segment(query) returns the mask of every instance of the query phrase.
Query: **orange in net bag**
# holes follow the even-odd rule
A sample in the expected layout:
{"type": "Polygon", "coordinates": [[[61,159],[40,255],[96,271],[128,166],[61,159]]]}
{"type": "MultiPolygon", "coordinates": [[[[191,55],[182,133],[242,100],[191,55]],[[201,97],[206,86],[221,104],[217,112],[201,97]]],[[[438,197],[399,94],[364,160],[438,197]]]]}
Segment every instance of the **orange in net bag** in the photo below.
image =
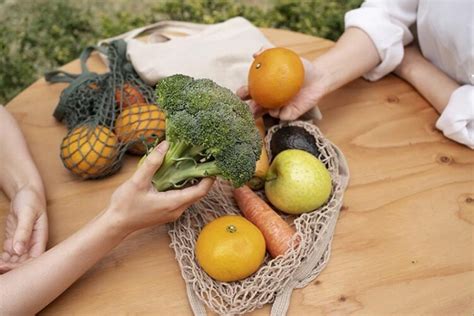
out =
{"type": "Polygon", "coordinates": [[[328,263],[331,250],[331,243],[336,223],[343,200],[343,195],[349,179],[349,170],[345,159],[341,151],[325,137],[315,125],[301,121],[278,124],[269,129],[266,138],[267,151],[271,159],[270,146],[272,135],[286,125],[303,127],[313,138],[318,151],[318,159],[324,163],[331,174],[332,182],[332,191],[329,200],[322,206],[316,210],[296,216],[280,214],[284,219],[291,223],[296,232],[293,236],[289,250],[284,254],[273,259],[267,255],[263,264],[254,274],[242,280],[234,282],[219,282],[210,277],[199,265],[195,255],[196,241],[200,232],[206,224],[219,217],[232,214],[242,215],[232,195],[233,187],[225,181],[218,180],[207,196],[187,209],[177,221],[169,224],[169,233],[175,254],[187,287],[188,300],[195,315],[206,315],[206,306],[216,313],[223,315],[231,315],[248,313],[269,303],[273,303],[271,315],[284,315],[288,308],[292,291],[305,286],[315,279],[328,263]]]}

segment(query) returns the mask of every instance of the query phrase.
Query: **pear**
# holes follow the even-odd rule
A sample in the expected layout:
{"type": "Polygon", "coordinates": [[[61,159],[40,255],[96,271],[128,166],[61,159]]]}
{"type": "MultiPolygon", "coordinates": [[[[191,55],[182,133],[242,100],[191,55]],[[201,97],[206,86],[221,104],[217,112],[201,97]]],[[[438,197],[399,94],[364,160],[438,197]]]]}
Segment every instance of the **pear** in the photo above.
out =
{"type": "Polygon", "coordinates": [[[272,163],[266,176],[265,189],[265,193],[269,201],[277,208],[283,212],[290,214],[298,214],[310,212],[320,207],[327,202],[331,194],[332,186],[331,175],[323,163],[317,158],[311,154],[305,151],[296,149],[291,149],[283,151],[276,156],[272,163]]]}

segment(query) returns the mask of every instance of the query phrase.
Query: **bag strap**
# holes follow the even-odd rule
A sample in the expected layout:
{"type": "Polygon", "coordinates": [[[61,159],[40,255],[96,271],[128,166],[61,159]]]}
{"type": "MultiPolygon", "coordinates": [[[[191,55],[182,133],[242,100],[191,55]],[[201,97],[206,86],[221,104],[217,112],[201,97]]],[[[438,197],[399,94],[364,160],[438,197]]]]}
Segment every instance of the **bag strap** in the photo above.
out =
{"type": "Polygon", "coordinates": [[[73,82],[74,80],[83,75],[87,75],[91,74],[91,73],[87,66],[87,61],[92,53],[96,50],[101,52],[105,52],[105,49],[102,47],[92,46],[88,46],[82,51],[80,56],[81,72],[80,74],[75,74],[71,73],[61,70],[56,70],[45,73],[44,77],[47,82],[54,83],[58,83],[62,82],[69,83],[73,82]]]}
{"type": "Polygon", "coordinates": [[[109,38],[102,40],[98,43],[99,46],[104,43],[108,43],[114,40],[121,39],[127,40],[135,38],[145,34],[146,33],[150,33],[154,36],[160,35],[166,39],[173,38],[169,34],[165,35],[167,33],[180,33],[184,35],[191,35],[196,34],[206,29],[209,25],[205,24],[177,21],[161,21],[149,25],[132,30],[114,37],[109,38]]]}
{"type": "Polygon", "coordinates": [[[189,304],[190,304],[194,316],[206,316],[207,314],[206,309],[204,305],[199,298],[195,293],[192,287],[192,284],[186,282],[186,287],[188,299],[189,304]]]}
{"type": "Polygon", "coordinates": [[[74,74],[70,73],[60,70],[56,70],[54,71],[46,72],[44,76],[46,81],[50,83],[58,83],[63,82],[70,83],[79,77],[79,74],[74,74]]]}

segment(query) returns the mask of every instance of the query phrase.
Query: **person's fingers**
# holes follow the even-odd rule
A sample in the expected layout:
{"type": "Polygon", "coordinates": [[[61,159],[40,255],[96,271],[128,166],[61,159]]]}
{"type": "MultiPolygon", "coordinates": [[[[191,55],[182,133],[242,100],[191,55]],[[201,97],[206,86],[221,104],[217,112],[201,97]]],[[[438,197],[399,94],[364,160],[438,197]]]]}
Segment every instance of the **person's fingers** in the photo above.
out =
{"type": "Polygon", "coordinates": [[[14,265],[12,263],[8,262],[2,262],[0,259],[0,274],[4,274],[4,273],[8,272],[13,269],[14,265]]]}
{"type": "Polygon", "coordinates": [[[16,263],[18,261],[19,257],[18,255],[12,255],[10,258],[9,262],[14,263],[16,263]]]}
{"type": "Polygon", "coordinates": [[[288,121],[291,120],[295,120],[303,114],[305,113],[305,111],[301,111],[300,108],[292,106],[285,106],[280,110],[279,117],[282,120],[288,121]]]}
{"type": "Polygon", "coordinates": [[[250,100],[248,104],[250,109],[253,114],[254,118],[258,118],[265,114],[267,111],[266,109],[258,105],[254,100],[250,100]]]}
{"type": "Polygon", "coordinates": [[[20,264],[21,264],[29,260],[30,258],[30,256],[26,253],[22,255],[21,255],[18,260],[17,263],[20,264]]]}
{"type": "Polygon", "coordinates": [[[33,230],[32,239],[31,237],[32,242],[31,246],[29,250],[29,255],[32,257],[37,257],[45,251],[47,243],[48,237],[48,222],[46,214],[44,212],[36,222],[33,230]]]}
{"type": "Polygon", "coordinates": [[[9,254],[14,253],[13,247],[12,243],[13,245],[13,239],[11,238],[7,238],[4,242],[3,247],[4,245],[4,251],[9,253],[11,253],[9,254]]]}
{"type": "Polygon", "coordinates": [[[268,113],[270,114],[270,116],[277,118],[279,117],[280,112],[280,108],[275,108],[277,109],[270,109],[268,113]]]}
{"type": "Polygon", "coordinates": [[[13,208],[11,205],[10,209],[10,213],[7,217],[5,229],[5,232],[6,236],[13,236],[17,225],[17,221],[15,219],[16,216],[11,215],[14,213],[13,208]]]}
{"type": "Polygon", "coordinates": [[[20,211],[18,215],[18,222],[17,227],[14,234],[13,243],[13,249],[16,254],[20,255],[24,254],[27,250],[27,246],[30,242],[30,239],[33,231],[33,227],[36,219],[34,211],[20,211]]]}
{"type": "Polygon", "coordinates": [[[10,257],[11,257],[10,253],[4,252],[0,255],[0,261],[6,262],[9,261],[10,257]]]}
{"type": "Polygon", "coordinates": [[[271,48],[267,46],[263,46],[259,49],[260,50],[256,52],[251,56],[254,58],[255,58],[259,55],[264,51],[268,49],[269,48],[271,48]]]}
{"type": "Polygon", "coordinates": [[[185,205],[178,208],[170,213],[169,212],[169,216],[167,222],[173,222],[177,220],[182,214],[186,209],[192,205],[192,203],[189,203],[185,205]]]}
{"type": "Polygon", "coordinates": [[[170,201],[171,205],[169,207],[174,209],[179,208],[185,205],[192,203],[205,196],[211,188],[214,182],[215,178],[203,178],[199,183],[193,186],[189,187],[179,190],[172,190],[165,192],[161,193],[162,195],[156,197],[161,201],[162,204],[164,200],[170,201]],[[164,194],[166,196],[164,199],[164,194]]]}
{"type": "Polygon", "coordinates": [[[140,167],[136,171],[132,177],[132,179],[135,183],[148,185],[152,180],[154,173],[158,170],[162,163],[169,145],[167,141],[163,141],[155,148],[151,152],[146,158],[140,167]]]}
{"type": "Polygon", "coordinates": [[[250,95],[249,90],[247,85],[241,87],[236,91],[236,95],[241,99],[245,101],[250,99],[250,95]]]}
{"type": "Polygon", "coordinates": [[[8,264],[1,261],[0,262],[0,275],[5,273],[9,271],[9,269],[8,264]]]}
{"type": "MultiPolygon", "coordinates": [[[[1,259],[0,262],[0,274],[3,274],[15,269],[25,262],[20,263],[18,262],[13,262],[9,261],[3,262],[1,259]]],[[[27,259],[26,261],[28,261],[27,259]]]]}

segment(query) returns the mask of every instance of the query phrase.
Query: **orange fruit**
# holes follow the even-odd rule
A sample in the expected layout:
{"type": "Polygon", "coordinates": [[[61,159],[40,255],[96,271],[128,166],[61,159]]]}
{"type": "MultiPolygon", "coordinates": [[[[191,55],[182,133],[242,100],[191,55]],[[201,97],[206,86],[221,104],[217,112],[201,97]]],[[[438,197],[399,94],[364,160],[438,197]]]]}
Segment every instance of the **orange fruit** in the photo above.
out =
{"type": "Polygon", "coordinates": [[[278,108],[283,106],[298,93],[302,86],[304,81],[304,68],[301,60],[299,56],[291,50],[284,48],[271,48],[258,55],[254,60],[249,71],[248,84],[250,95],[255,102],[261,106],[268,109],[278,108]]]}
{"type": "Polygon", "coordinates": [[[136,154],[145,154],[148,146],[152,145],[156,140],[164,136],[165,132],[165,114],[155,105],[151,104],[141,103],[124,109],[118,117],[115,124],[115,131],[120,141],[131,145],[129,151],[136,154]]]}
{"type": "Polygon", "coordinates": [[[126,83],[121,87],[117,87],[115,90],[115,101],[118,108],[124,109],[135,104],[140,103],[144,103],[145,100],[139,89],[127,83],[126,83]]]}
{"type": "Polygon", "coordinates": [[[85,126],[81,126],[74,129],[63,139],[61,146],[61,151],[60,155],[65,167],[78,176],[85,178],[89,178],[98,177],[107,172],[114,162],[118,154],[118,140],[114,133],[106,127],[100,125],[95,127],[85,126]]]}
{"type": "Polygon", "coordinates": [[[242,216],[232,215],[226,215],[218,218],[210,222],[204,227],[198,237],[195,248],[196,257],[199,264],[206,273],[216,280],[224,282],[230,282],[240,280],[245,278],[256,272],[263,262],[265,255],[265,240],[259,229],[253,224],[242,216]]]}

